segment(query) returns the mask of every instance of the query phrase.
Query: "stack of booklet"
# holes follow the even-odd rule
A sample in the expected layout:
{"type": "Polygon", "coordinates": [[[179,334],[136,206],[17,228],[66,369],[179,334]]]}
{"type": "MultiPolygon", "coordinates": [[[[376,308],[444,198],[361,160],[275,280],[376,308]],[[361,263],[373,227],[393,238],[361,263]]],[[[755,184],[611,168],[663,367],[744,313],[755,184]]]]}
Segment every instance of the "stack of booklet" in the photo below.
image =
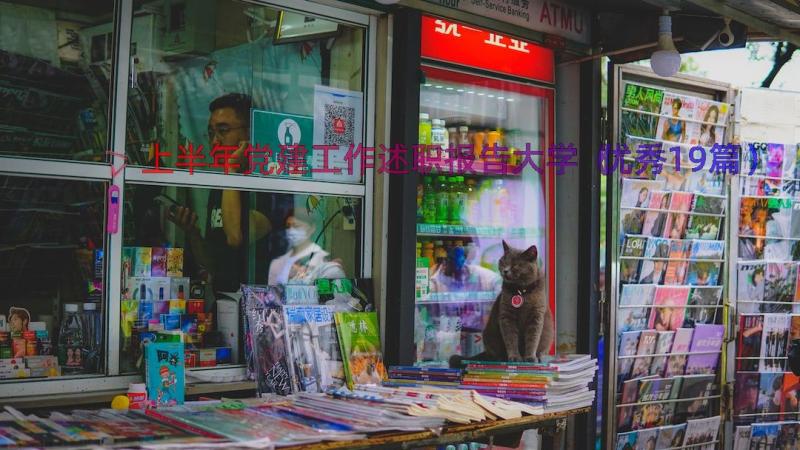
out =
{"type": "Polygon", "coordinates": [[[460,388],[476,391],[480,394],[542,407],[544,412],[556,412],[588,406],[592,404],[596,393],[590,387],[597,369],[597,361],[586,355],[571,355],[552,359],[541,363],[520,363],[471,361],[467,363],[467,367],[462,378],[460,388]]]}

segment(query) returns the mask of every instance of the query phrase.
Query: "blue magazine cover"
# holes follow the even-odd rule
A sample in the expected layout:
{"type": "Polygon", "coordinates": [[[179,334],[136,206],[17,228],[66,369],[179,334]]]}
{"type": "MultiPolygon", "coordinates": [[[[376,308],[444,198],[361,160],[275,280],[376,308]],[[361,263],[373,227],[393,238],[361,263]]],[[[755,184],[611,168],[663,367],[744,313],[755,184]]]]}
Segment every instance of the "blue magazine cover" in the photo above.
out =
{"type": "Polygon", "coordinates": [[[184,404],[185,380],[185,369],[184,344],[171,342],[151,342],[145,346],[146,376],[146,383],[148,400],[154,407],[184,404]]]}

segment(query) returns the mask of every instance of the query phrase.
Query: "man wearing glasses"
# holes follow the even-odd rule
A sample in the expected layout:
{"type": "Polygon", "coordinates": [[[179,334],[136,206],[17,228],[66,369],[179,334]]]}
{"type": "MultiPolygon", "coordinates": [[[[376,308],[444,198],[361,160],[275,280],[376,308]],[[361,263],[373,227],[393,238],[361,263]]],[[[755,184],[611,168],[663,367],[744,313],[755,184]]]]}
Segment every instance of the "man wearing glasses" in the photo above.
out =
{"type": "MultiPolygon", "coordinates": [[[[188,208],[178,207],[171,219],[185,231],[200,272],[209,272],[215,290],[231,292],[238,289],[245,273],[244,224],[247,208],[242,208],[245,192],[214,189],[209,192],[205,238],[201,235],[197,222],[197,214],[188,208]]],[[[217,98],[210,103],[209,108],[208,134],[211,147],[223,146],[236,149],[231,158],[233,170],[240,172],[246,170],[245,150],[249,144],[250,126],[249,120],[252,101],[247,94],[230,93],[217,98]]],[[[271,225],[267,217],[258,211],[250,210],[249,215],[248,228],[257,241],[270,231],[271,225]]]]}

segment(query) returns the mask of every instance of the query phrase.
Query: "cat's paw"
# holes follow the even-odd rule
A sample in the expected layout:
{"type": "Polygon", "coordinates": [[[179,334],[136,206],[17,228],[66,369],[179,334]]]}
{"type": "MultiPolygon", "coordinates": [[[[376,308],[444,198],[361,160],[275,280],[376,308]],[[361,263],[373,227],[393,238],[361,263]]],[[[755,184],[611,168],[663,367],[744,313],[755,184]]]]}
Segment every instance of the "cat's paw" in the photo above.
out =
{"type": "Polygon", "coordinates": [[[523,360],[521,356],[517,355],[511,355],[508,357],[508,361],[511,362],[522,362],[523,360]]]}

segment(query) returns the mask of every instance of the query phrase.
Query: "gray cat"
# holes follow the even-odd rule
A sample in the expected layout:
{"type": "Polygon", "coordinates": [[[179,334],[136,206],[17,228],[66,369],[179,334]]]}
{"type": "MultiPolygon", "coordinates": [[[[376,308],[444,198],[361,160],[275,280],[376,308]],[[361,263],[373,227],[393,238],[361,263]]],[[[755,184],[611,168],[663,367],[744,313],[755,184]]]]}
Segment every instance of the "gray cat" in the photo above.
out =
{"type": "MultiPolygon", "coordinates": [[[[554,327],[546,293],[546,279],[537,262],[538,252],[535,245],[523,251],[511,247],[503,240],[504,253],[498,264],[503,281],[501,291],[494,303],[486,326],[483,332],[484,353],[468,358],[472,360],[497,361],[540,361],[541,355],[548,352],[554,337],[554,327]]],[[[450,367],[461,367],[463,358],[457,354],[450,358],[450,367]]]]}

